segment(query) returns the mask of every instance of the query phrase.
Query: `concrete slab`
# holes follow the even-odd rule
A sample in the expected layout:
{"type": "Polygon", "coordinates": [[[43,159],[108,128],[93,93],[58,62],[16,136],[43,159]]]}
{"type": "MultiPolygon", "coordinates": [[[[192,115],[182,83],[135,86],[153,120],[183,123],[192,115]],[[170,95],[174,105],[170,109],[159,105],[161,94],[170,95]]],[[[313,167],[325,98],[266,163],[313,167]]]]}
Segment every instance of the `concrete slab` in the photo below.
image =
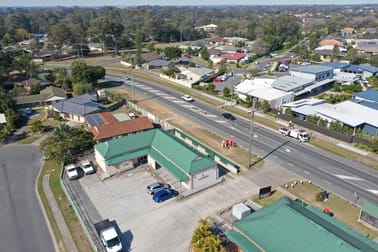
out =
{"type": "Polygon", "coordinates": [[[156,247],[161,251],[188,251],[192,235],[194,230],[198,225],[199,219],[214,215],[221,210],[255,195],[258,191],[258,187],[243,176],[232,176],[226,175],[226,181],[220,184],[186,198],[179,200],[176,198],[160,203],[153,202],[152,197],[146,191],[146,186],[156,180],[151,174],[143,168],[138,168],[128,173],[102,181],[96,176],[86,176],[80,180],[81,186],[103,219],[108,218],[117,222],[121,231],[122,235],[121,239],[125,247],[134,251],[156,251],[156,247]]]}

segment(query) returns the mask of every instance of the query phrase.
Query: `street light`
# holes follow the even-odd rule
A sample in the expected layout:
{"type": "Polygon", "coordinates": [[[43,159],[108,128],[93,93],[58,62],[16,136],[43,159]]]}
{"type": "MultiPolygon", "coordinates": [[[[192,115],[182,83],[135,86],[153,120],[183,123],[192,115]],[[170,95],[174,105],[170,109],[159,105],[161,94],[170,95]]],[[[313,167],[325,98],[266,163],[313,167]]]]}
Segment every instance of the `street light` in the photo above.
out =
{"type": "Polygon", "coordinates": [[[248,159],[247,168],[251,167],[250,166],[251,158],[251,152],[252,136],[253,128],[253,124],[255,109],[256,98],[253,98],[253,104],[251,113],[251,117],[250,128],[249,136],[248,153],[248,159]]]}

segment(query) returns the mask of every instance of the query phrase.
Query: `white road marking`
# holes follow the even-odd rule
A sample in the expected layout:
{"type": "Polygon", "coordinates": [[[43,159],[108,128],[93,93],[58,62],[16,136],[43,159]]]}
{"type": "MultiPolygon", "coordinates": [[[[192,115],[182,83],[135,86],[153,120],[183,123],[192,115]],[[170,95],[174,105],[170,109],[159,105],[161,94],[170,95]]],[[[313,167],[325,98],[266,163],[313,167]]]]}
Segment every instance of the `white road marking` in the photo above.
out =
{"type": "Polygon", "coordinates": [[[213,117],[213,118],[218,116],[211,114],[207,114],[208,117],[213,117]]]}
{"type": "Polygon", "coordinates": [[[311,172],[305,171],[303,171],[304,173],[309,175],[310,173],[311,172]]]}
{"type": "Polygon", "coordinates": [[[182,104],[187,102],[180,100],[179,100],[175,100],[172,102],[182,104]]]}
{"type": "Polygon", "coordinates": [[[337,174],[335,174],[333,175],[341,179],[347,180],[360,181],[364,181],[364,179],[357,177],[343,175],[337,174]]]}
{"type": "Polygon", "coordinates": [[[162,97],[166,98],[165,99],[171,100],[175,100],[178,98],[171,96],[166,96],[168,95],[162,97]]]}
{"type": "Polygon", "coordinates": [[[193,105],[185,104],[181,106],[184,106],[182,107],[189,108],[193,108],[194,106],[193,105]]]}
{"type": "Polygon", "coordinates": [[[215,122],[220,123],[226,123],[226,121],[222,120],[215,120],[215,122]]]}
{"type": "Polygon", "coordinates": [[[366,189],[368,191],[376,195],[378,195],[378,190],[366,189]]]}

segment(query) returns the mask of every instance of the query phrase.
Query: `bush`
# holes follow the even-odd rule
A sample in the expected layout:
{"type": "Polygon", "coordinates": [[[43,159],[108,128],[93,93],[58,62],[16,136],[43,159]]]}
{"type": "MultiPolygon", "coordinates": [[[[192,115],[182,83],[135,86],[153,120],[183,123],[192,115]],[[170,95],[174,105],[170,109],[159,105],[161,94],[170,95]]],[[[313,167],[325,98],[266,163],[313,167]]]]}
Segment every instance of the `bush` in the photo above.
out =
{"type": "Polygon", "coordinates": [[[323,192],[318,192],[317,194],[316,192],[315,199],[315,200],[319,202],[323,202],[324,200],[324,196],[323,192]]]}

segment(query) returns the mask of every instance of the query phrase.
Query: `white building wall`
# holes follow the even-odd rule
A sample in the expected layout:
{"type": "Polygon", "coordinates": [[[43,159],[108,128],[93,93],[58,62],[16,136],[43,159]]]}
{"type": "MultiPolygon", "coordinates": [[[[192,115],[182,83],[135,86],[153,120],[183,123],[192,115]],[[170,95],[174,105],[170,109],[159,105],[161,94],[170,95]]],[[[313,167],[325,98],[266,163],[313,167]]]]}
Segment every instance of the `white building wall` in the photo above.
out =
{"type": "Polygon", "coordinates": [[[296,77],[304,78],[313,80],[314,82],[316,78],[316,75],[314,74],[302,72],[292,71],[290,71],[290,75],[296,77]]]}
{"type": "Polygon", "coordinates": [[[214,166],[214,167],[204,170],[192,175],[192,180],[191,178],[192,184],[191,188],[195,188],[208,186],[213,184],[216,182],[218,174],[218,170],[217,166],[214,166]]]}
{"type": "Polygon", "coordinates": [[[101,170],[105,173],[107,173],[107,168],[104,157],[95,149],[95,160],[99,168],[101,168],[101,170]]]}

